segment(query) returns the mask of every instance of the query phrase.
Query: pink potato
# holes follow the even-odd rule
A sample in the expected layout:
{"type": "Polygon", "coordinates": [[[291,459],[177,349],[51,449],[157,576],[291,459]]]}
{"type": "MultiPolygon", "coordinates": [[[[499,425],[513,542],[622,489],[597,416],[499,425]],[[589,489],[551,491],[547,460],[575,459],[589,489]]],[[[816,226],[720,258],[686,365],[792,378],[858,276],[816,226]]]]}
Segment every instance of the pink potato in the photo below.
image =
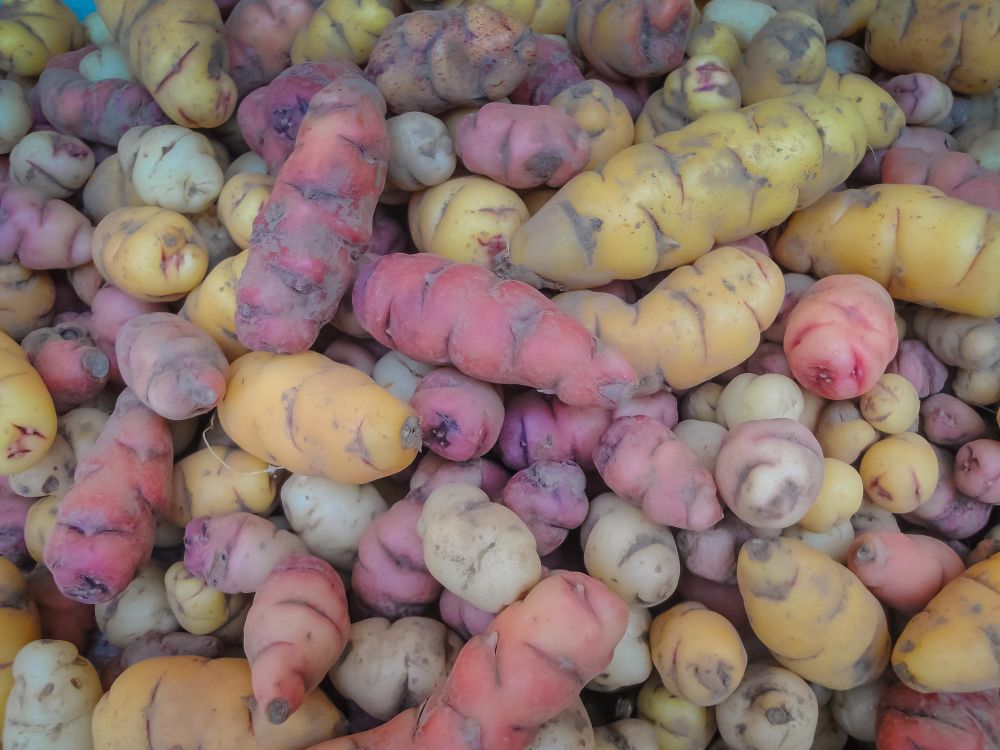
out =
{"type": "Polygon", "coordinates": [[[594,454],[595,466],[608,487],[624,500],[641,508],[644,516],[653,522],[681,529],[702,530],[709,528],[722,519],[723,513],[717,498],[715,482],[711,473],[700,464],[696,455],[686,444],[677,439],[669,428],[651,417],[637,416],[617,418],[604,434],[594,454]]]}
{"type": "Polygon", "coordinates": [[[565,540],[570,530],[577,528],[586,520],[589,505],[586,493],[586,476],[578,465],[570,461],[555,462],[541,461],[533,464],[515,474],[497,498],[498,502],[514,511],[525,523],[535,537],[539,555],[544,556],[556,550],[565,540]]]}
{"type": "Polygon", "coordinates": [[[40,564],[26,576],[31,597],[37,605],[43,638],[67,641],[74,644],[82,653],[90,642],[90,634],[96,626],[94,607],[66,597],[61,593],[50,571],[40,564]]]}
{"type": "Polygon", "coordinates": [[[156,521],[170,501],[173,446],[170,428],[164,419],[143,405],[133,392],[126,388],[119,396],[112,414],[90,452],[77,463],[73,484],[60,504],[54,527],[44,549],[44,561],[64,595],[77,601],[92,604],[108,601],[121,593],[150,558],[153,546],[156,521]]]}
{"type": "Polygon", "coordinates": [[[930,442],[944,446],[958,446],[982,437],[986,434],[986,425],[983,419],[973,408],[954,396],[943,393],[937,393],[927,398],[921,403],[920,412],[923,427],[922,433],[930,442]]]}
{"type": "Polygon", "coordinates": [[[63,413],[97,396],[104,387],[110,374],[110,360],[97,346],[86,323],[76,322],[63,322],[52,327],[35,329],[22,340],[21,345],[34,368],[38,371],[50,393],[58,413],[63,413]]]}
{"type": "Polygon", "coordinates": [[[976,439],[965,443],[956,453],[953,478],[955,486],[963,494],[987,504],[1000,504],[1000,442],[989,439],[976,439]]]}
{"type": "Polygon", "coordinates": [[[94,45],[51,58],[38,80],[35,92],[43,115],[53,129],[90,142],[116,147],[122,135],[132,127],[168,124],[170,120],[163,112],[143,85],[123,79],[88,80],[79,71],[79,64],[86,55],[95,50],[94,45]]]}
{"type": "Polygon", "coordinates": [[[524,599],[510,604],[495,618],[486,631],[465,643],[448,677],[419,709],[408,709],[376,729],[320,743],[310,750],[463,750],[484,749],[522,750],[530,744],[539,726],[574,704],[582,688],[608,666],[628,622],[628,609],[622,600],[599,582],[582,573],[558,571],[538,583],[524,599]]]}
{"type": "Polygon", "coordinates": [[[716,461],[715,478],[719,494],[732,512],[748,525],[762,529],[779,530],[797,523],[806,513],[819,494],[824,476],[823,452],[817,440],[806,426],[795,420],[781,418],[745,422],[732,427],[724,438],[716,461]]]}
{"type": "MultiPolygon", "coordinates": [[[[612,414],[607,410],[593,406],[569,406],[555,398],[529,390],[507,401],[505,417],[499,438],[499,451],[504,464],[514,470],[523,469],[537,461],[573,461],[586,471],[594,468],[593,455],[602,435],[611,424],[612,414]]],[[[633,398],[618,408],[628,410],[638,399],[633,398]]]]}
{"type": "Polygon", "coordinates": [[[948,369],[923,342],[912,339],[904,339],[899,342],[899,347],[896,355],[886,368],[886,372],[902,375],[915,387],[919,398],[923,399],[940,392],[944,387],[948,377],[948,369]]]}
{"type": "Polygon", "coordinates": [[[461,462],[449,461],[433,453],[427,453],[420,460],[410,480],[408,497],[420,502],[424,501],[433,490],[445,484],[455,483],[472,485],[481,489],[492,498],[498,495],[510,479],[510,474],[502,466],[486,458],[478,458],[461,462]]]}
{"type": "Polygon", "coordinates": [[[928,536],[890,531],[872,531],[857,535],[847,555],[847,566],[882,603],[893,609],[908,613],[914,613],[922,609],[946,584],[966,570],[961,557],[945,542],[928,536]]]}
{"type": "Polygon", "coordinates": [[[151,313],[165,313],[168,307],[164,304],[139,300],[112,286],[103,286],[95,294],[91,307],[90,331],[99,349],[108,357],[110,365],[110,380],[122,383],[121,374],[115,351],[117,337],[121,328],[132,318],[151,313]]]}
{"type": "Polygon", "coordinates": [[[244,646],[250,665],[254,697],[273,724],[281,724],[302,705],[306,695],[317,687],[336,662],[350,638],[350,622],[344,584],[335,569],[325,561],[311,555],[295,555],[284,559],[271,571],[258,588],[248,612],[244,629],[244,646]]]}
{"type": "Polygon", "coordinates": [[[661,422],[669,429],[673,429],[678,422],[678,404],[676,396],[672,393],[664,390],[650,395],[634,397],[622,405],[616,408],[612,414],[613,419],[628,416],[649,416],[661,422]]]}
{"type": "Polygon", "coordinates": [[[464,639],[468,639],[485,631],[496,617],[495,613],[487,612],[478,608],[444,588],[441,593],[439,604],[439,609],[442,621],[464,639]]]}
{"type": "Polygon", "coordinates": [[[742,544],[754,536],[753,531],[737,517],[731,514],[726,514],[723,519],[710,528],[699,531],[682,530],[677,533],[676,538],[678,552],[686,570],[702,578],[719,583],[731,584],[736,582],[736,563],[742,544]]]}
{"type": "Polygon", "coordinates": [[[500,392],[496,386],[471,378],[452,368],[438,368],[425,375],[418,383],[410,402],[420,420],[424,443],[434,452],[446,459],[458,462],[480,457],[492,449],[500,433],[504,418],[504,408],[500,392]]]}
{"type": "Polygon", "coordinates": [[[304,352],[314,344],[321,328],[332,320],[342,297],[352,280],[356,258],[372,239],[373,213],[385,182],[389,149],[384,102],[375,87],[363,78],[359,69],[339,60],[344,72],[312,97],[295,141],[295,149],[278,171],[274,187],[254,221],[247,264],[236,285],[236,331],[239,341],[249,349],[286,353],[304,352]]]}
{"type": "Polygon", "coordinates": [[[225,394],[228,360],[216,342],[200,328],[172,313],[155,312],[130,318],[120,329],[116,339],[116,357],[123,380],[150,409],[169,420],[184,420],[206,413],[215,407],[225,394]]]}
{"type": "Polygon", "coordinates": [[[94,228],[86,217],[70,204],[48,196],[34,188],[0,183],[0,257],[0,263],[18,262],[25,267],[34,270],[70,268],[88,263],[91,259],[91,240],[94,228]]]}
{"type": "Polygon", "coordinates": [[[882,157],[881,182],[892,183],[928,185],[937,188],[949,196],[995,211],[1000,211],[1000,173],[981,167],[972,156],[958,151],[929,152],[913,148],[892,147],[882,157]]]}
{"type": "Polygon", "coordinates": [[[353,308],[359,322],[376,340],[424,363],[453,366],[468,376],[500,384],[517,384],[551,392],[568,405],[614,408],[630,399],[638,384],[632,366],[615,350],[601,348],[587,329],[559,309],[544,294],[522,282],[498,279],[491,271],[477,265],[455,263],[431,254],[422,253],[414,255],[396,254],[380,257],[363,269],[353,288],[353,308]]]}
{"type": "MultiPolygon", "coordinates": [[[[915,148],[931,152],[954,151],[959,148],[954,137],[944,130],[937,127],[904,126],[890,148],[915,148]]],[[[852,174],[851,179],[862,184],[870,184],[882,182],[882,162],[885,155],[890,149],[883,148],[874,150],[868,148],[861,162],[852,174]]]]}
{"type": "Polygon", "coordinates": [[[9,477],[4,476],[0,478],[0,558],[5,558],[20,567],[30,563],[31,557],[28,552],[24,536],[24,529],[28,512],[37,498],[28,498],[18,495],[11,490],[9,484],[9,477]]]}
{"type": "Polygon", "coordinates": [[[759,375],[772,373],[792,377],[791,371],[788,361],[781,344],[775,342],[763,341],[745,363],[745,371],[751,373],[759,375]]]}
{"type": "Polygon", "coordinates": [[[323,355],[336,362],[353,367],[371,376],[377,359],[374,354],[360,343],[346,335],[336,339],[328,344],[323,351],[323,355]]]}
{"type": "Polygon", "coordinates": [[[510,101],[517,105],[547,105],[562,91],[584,80],[579,63],[565,44],[545,35],[534,34],[536,57],[526,76],[509,96],[510,101]]]}
{"type": "Polygon", "coordinates": [[[825,277],[810,287],[789,314],[783,344],[792,374],[798,383],[808,390],[832,401],[854,398],[869,390],[885,371],[886,367],[896,354],[898,346],[898,332],[893,301],[886,290],[875,281],[857,274],[839,274],[825,277]]]}
{"type": "Polygon", "coordinates": [[[992,509],[992,505],[961,493],[956,488],[956,483],[953,478],[957,468],[956,462],[950,453],[935,447],[935,451],[939,464],[939,478],[937,486],[929,499],[914,510],[902,516],[907,522],[930,529],[946,539],[966,539],[982,530],[989,521],[992,509]]]}
{"type": "Polygon", "coordinates": [[[568,115],[558,108],[547,105],[522,105],[490,102],[474,113],[463,117],[457,127],[455,138],[456,153],[469,171],[486,176],[507,187],[525,189],[543,186],[560,187],[584,169],[590,158],[590,139],[586,132],[568,115]]]}
{"type": "Polygon", "coordinates": [[[806,292],[816,281],[812,276],[790,272],[783,275],[785,292],[782,304],[774,321],[762,334],[762,338],[766,341],[780,344],[783,340],[790,312],[795,307],[806,292]]]}
{"type": "Polygon", "coordinates": [[[893,682],[882,689],[877,712],[877,750],[995,750],[1000,732],[1000,690],[994,689],[978,692],[952,693],[920,693],[899,682],[893,682]]]}
{"type": "Polygon", "coordinates": [[[933,125],[947,118],[952,108],[954,100],[952,92],[946,84],[926,73],[911,73],[895,76],[881,85],[892,97],[904,113],[907,125],[933,125]]]}
{"type": "Polygon", "coordinates": [[[371,240],[366,249],[366,253],[376,256],[407,251],[410,240],[408,229],[383,205],[378,203],[374,212],[372,234],[371,240]]]}

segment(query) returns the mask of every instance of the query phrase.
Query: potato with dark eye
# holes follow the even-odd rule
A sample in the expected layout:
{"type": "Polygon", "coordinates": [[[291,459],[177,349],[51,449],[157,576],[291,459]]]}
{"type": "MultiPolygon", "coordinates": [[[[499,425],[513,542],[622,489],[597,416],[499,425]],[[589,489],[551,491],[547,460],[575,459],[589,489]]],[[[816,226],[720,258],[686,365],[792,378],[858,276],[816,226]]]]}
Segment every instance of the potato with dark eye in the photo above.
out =
{"type": "Polygon", "coordinates": [[[733,694],[715,709],[721,736],[732,750],[808,750],[812,745],[818,722],[819,710],[816,696],[805,681],[788,670],[764,664],[750,665],[742,682],[733,694]]]}

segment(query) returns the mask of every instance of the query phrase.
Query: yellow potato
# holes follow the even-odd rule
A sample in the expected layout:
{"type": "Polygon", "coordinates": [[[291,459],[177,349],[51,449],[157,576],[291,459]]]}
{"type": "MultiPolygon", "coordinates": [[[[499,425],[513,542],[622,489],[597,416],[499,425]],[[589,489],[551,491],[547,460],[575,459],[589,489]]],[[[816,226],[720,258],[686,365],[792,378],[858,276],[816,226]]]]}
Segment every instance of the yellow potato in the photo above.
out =
{"type": "Polygon", "coordinates": [[[9,262],[0,264],[0,295],[4,302],[0,306],[0,332],[18,341],[30,332],[49,323],[55,302],[55,285],[48,272],[25,269],[19,262],[13,260],[9,262]]]}
{"type": "Polygon", "coordinates": [[[718,57],[724,60],[728,69],[732,70],[738,62],[742,54],[738,40],[729,27],[716,21],[704,20],[691,31],[687,46],[687,57],[692,58],[704,55],[708,55],[718,57]]]}
{"type": "Polygon", "coordinates": [[[396,473],[411,464],[422,442],[419,421],[414,411],[361,372],[311,351],[293,355],[253,352],[237,359],[228,369],[226,395],[217,407],[222,428],[242,449],[259,458],[297,473],[323,477],[360,485],[396,473]]]}
{"type": "Polygon", "coordinates": [[[0,80],[0,155],[9,153],[29,131],[33,125],[30,106],[27,101],[24,89],[14,81],[0,80]]]}
{"type": "Polygon", "coordinates": [[[825,407],[820,415],[815,434],[826,457],[833,458],[852,465],[864,451],[878,440],[878,433],[869,423],[865,421],[857,407],[850,401],[833,401],[825,407]]]}
{"type": "Polygon", "coordinates": [[[695,420],[713,423],[717,423],[717,409],[719,400],[724,389],[723,385],[713,382],[706,382],[693,388],[685,394],[680,403],[680,416],[682,420],[695,420]]]}
{"type": "Polygon", "coordinates": [[[242,172],[230,178],[223,187],[218,197],[217,214],[236,245],[242,250],[246,250],[249,246],[254,221],[261,208],[268,199],[274,182],[274,176],[252,172],[242,172]]]}
{"type": "Polygon", "coordinates": [[[214,447],[202,449],[187,456],[176,463],[173,472],[173,491],[170,504],[162,515],[164,519],[182,528],[195,517],[221,515],[236,512],[246,512],[265,515],[274,507],[276,495],[276,480],[267,463],[237,448],[214,447]]]}
{"type": "Polygon", "coordinates": [[[868,144],[872,149],[889,147],[895,140],[906,123],[904,112],[887,91],[866,76],[855,74],[842,75],[828,67],[817,92],[821,95],[838,95],[851,99],[863,113],[867,128],[867,138],[868,144]]]}
{"type": "Polygon", "coordinates": [[[333,59],[348,59],[360,66],[364,66],[381,32],[404,9],[398,0],[325,0],[316,9],[308,23],[297,32],[293,40],[290,52],[291,62],[295,65],[308,61],[321,61],[333,59]]]}
{"type": "Polygon", "coordinates": [[[181,299],[202,281],[208,269],[208,253],[203,241],[189,219],[176,212],[152,206],[123,208],[113,211],[96,226],[92,241],[93,261],[101,275],[109,282],[136,298],[153,302],[163,302],[181,299]]]}
{"type": "Polygon", "coordinates": [[[7,476],[27,470],[43,459],[55,441],[57,430],[57,417],[52,399],[41,377],[29,362],[24,352],[16,342],[4,333],[0,333],[0,414],[4,415],[0,423],[0,476],[7,476]]]}
{"type": "Polygon", "coordinates": [[[905,432],[883,438],[868,448],[861,460],[859,471],[864,484],[865,493],[875,504],[894,513],[908,513],[929,500],[937,485],[940,471],[933,447],[926,439],[915,433],[905,432]]]}
{"type": "Polygon", "coordinates": [[[898,374],[888,373],[882,375],[871,389],[862,395],[859,400],[859,409],[864,419],[876,429],[883,433],[893,435],[905,432],[914,427],[919,417],[920,400],[916,389],[910,381],[898,374]]]}
{"type": "Polygon", "coordinates": [[[50,58],[68,52],[72,47],[74,33],[79,25],[73,12],[61,0],[8,0],[0,13],[0,72],[32,77],[40,75],[50,58]]]}
{"type": "Polygon", "coordinates": [[[165,572],[165,585],[168,604],[176,620],[184,630],[195,635],[204,635],[212,633],[227,623],[247,604],[249,597],[243,594],[227,594],[212,588],[201,579],[190,573],[181,562],[176,562],[165,572]]]}
{"type": "Polygon", "coordinates": [[[716,732],[715,712],[710,708],[699,706],[684,699],[673,695],[664,687],[658,676],[654,675],[643,686],[639,693],[636,705],[638,718],[651,722],[655,730],[659,750],[705,750],[716,732]]]}
{"type": "Polygon", "coordinates": [[[210,271],[203,281],[188,294],[180,311],[179,315],[193,323],[207,333],[219,346],[230,362],[251,351],[238,341],[235,331],[236,287],[240,276],[247,263],[248,251],[243,251],[237,255],[224,259],[210,271]]]}
{"type": "Polygon", "coordinates": [[[801,416],[805,405],[802,391],[794,380],[781,374],[771,373],[760,375],[749,373],[739,374],[724,387],[717,406],[716,419],[724,427],[731,428],[743,422],[766,419],[784,418],[798,420],[801,416]]]}
{"type": "Polygon", "coordinates": [[[1000,368],[985,370],[972,370],[958,369],[952,381],[952,388],[956,397],[971,405],[989,407],[1000,401],[1000,368]]]}
{"type": "MultiPolygon", "coordinates": [[[[466,5],[481,4],[487,5],[507,16],[530,26],[535,33],[542,34],[564,34],[571,7],[571,0],[472,0],[466,5]]],[[[435,3],[434,8],[447,7],[447,5],[435,3]]]]}
{"type": "Polygon", "coordinates": [[[840,523],[848,520],[860,509],[864,495],[863,481],[859,473],[853,466],[838,459],[825,457],[823,483],[818,497],[810,507],[805,516],[799,520],[798,525],[807,531],[815,533],[824,533],[840,523]]]}
{"type": "Polygon", "coordinates": [[[591,148],[589,160],[585,166],[586,170],[599,169],[615,154],[631,145],[634,139],[635,128],[631,115],[625,105],[615,97],[610,87],[601,81],[586,80],[558,93],[549,104],[568,114],[589,135],[591,148]]]}
{"type": "Polygon", "coordinates": [[[24,532],[25,542],[30,556],[38,563],[44,563],[44,546],[55,527],[58,510],[63,497],[58,494],[36,500],[29,509],[25,521],[24,532]]]}
{"type": "Polygon", "coordinates": [[[817,20],[798,10],[786,10],[776,14],[755,34],[733,71],[740,88],[744,105],[750,105],[767,99],[799,93],[817,93],[826,70],[826,41],[823,29],[817,20]]]}
{"type": "Polygon", "coordinates": [[[22,647],[35,640],[41,638],[40,626],[36,607],[29,593],[27,582],[17,567],[6,559],[0,557],[0,727],[3,723],[8,696],[14,684],[14,677],[11,664],[22,647]]]}

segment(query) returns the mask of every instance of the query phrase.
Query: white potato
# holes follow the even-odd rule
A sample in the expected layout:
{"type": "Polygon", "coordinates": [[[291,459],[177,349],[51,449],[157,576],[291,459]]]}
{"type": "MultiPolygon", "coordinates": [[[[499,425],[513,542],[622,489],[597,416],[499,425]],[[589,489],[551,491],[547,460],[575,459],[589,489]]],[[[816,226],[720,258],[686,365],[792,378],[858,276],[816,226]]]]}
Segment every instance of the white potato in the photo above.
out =
{"type": "Polygon", "coordinates": [[[53,198],[67,198],[84,186],[96,166],[95,156],[89,147],[80,139],[52,131],[35,131],[24,136],[10,152],[10,179],[15,184],[34,188],[53,198]]]}
{"type": "Polygon", "coordinates": [[[121,594],[107,602],[95,606],[95,614],[98,627],[112,645],[121,648],[151,632],[166,633],[177,631],[180,627],[170,607],[165,584],[165,572],[157,563],[151,562],[143,569],[121,594]]]}
{"type": "Polygon", "coordinates": [[[653,667],[649,644],[649,633],[652,616],[647,608],[632,604],[625,633],[613,652],[612,661],[604,671],[586,686],[590,689],[602,692],[614,692],[626,687],[643,683],[649,676],[653,667]]]}
{"type": "Polygon", "coordinates": [[[386,119],[386,126],[391,147],[387,173],[387,185],[401,190],[414,191],[443,183],[452,176],[456,165],[456,156],[452,138],[447,127],[443,121],[429,114],[418,112],[408,112],[386,119]]]}
{"type": "Polygon", "coordinates": [[[144,132],[137,144],[134,164],[131,170],[132,181],[140,197],[149,205],[155,205],[182,213],[197,213],[206,209],[218,196],[224,184],[223,171],[219,164],[214,144],[204,135],[178,125],[161,125],[144,132]]]}

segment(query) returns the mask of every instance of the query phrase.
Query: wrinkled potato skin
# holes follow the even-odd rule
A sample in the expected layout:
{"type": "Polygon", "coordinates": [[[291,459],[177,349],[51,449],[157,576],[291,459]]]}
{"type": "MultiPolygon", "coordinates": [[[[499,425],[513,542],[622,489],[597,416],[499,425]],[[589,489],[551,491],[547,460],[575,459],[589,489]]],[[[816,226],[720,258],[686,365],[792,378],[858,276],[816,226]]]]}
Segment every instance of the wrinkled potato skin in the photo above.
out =
{"type": "Polygon", "coordinates": [[[171,611],[181,627],[186,631],[194,635],[207,635],[213,633],[233,619],[240,610],[249,604],[250,598],[242,594],[226,594],[211,587],[199,578],[187,571],[182,562],[176,562],[166,571],[165,578],[166,595],[171,611]]]}
{"type": "Polygon", "coordinates": [[[276,478],[269,470],[268,464],[242,450],[223,447],[202,448],[175,463],[173,474],[174,491],[171,502],[163,516],[169,522],[182,527],[196,517],[243,511],[264,515],[274,506],[276,491],[276,478]]]}
{"type": "Polygon", "coordinates": [[[819,707],[816,696],[805,681],[788,670],[756,663],[748,669],[746,677],[734,694],[715,709],[721,735],[731,750],[798,750],[810,747],[817,727],[819,707]]]}
{"type": "Polygon", "coordinates": [[[0,18],[0,72],[30,77],[38,76],[42,72],[50,58],[68,52],[73,45],[73,38],[79,25],[74,14],[64,3],[57,0],[12,0],[4,4],[4,10],[0,18]]]}
{"type": "Polygon", "coordinates": [[[927,440],[916,433],[905,432],[884,438],[868,448],[862,457],[859,470],[867,496],[876,504],[894,513],[909,513],[929,500],[937,486],[940,472],[933,448],[927,440]]]}
{"type": "Polygon", "coordinates": [[[218,196],[217,211],[219,217],[233,241],[243,251],[249,247],[254,220],[262,207],[268,199],[275,180],[274,176],[253,172],[243,172],[230,177],[222,188],[218,196]]]}

